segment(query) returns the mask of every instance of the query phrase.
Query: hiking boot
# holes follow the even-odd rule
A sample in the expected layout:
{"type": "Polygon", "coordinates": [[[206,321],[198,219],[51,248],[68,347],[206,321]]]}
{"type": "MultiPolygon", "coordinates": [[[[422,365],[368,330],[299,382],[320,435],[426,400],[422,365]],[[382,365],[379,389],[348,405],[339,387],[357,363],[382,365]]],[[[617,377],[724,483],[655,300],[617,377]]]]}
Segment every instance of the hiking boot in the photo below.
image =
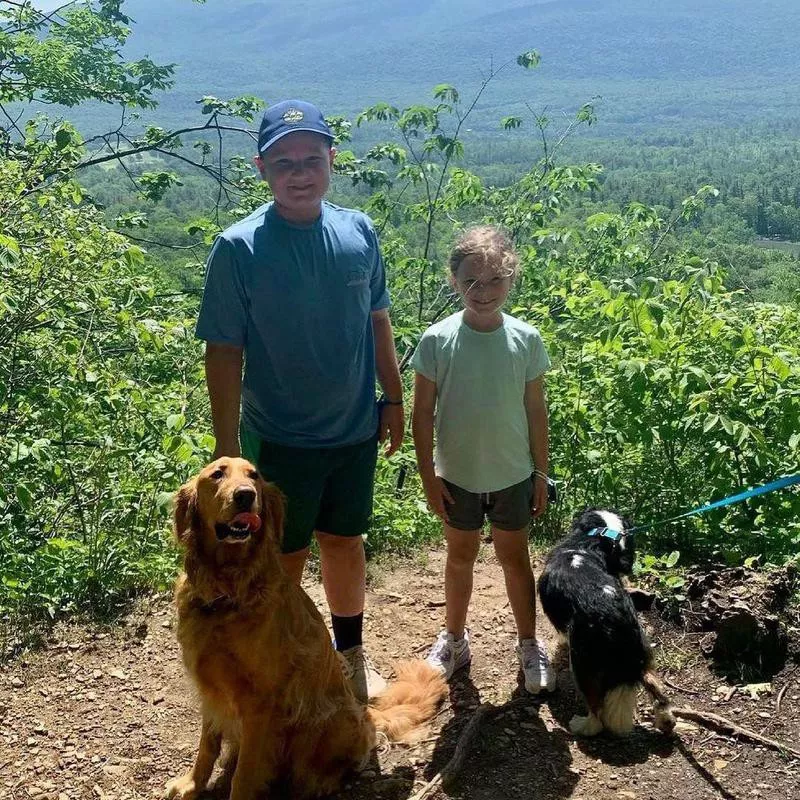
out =
{"type": "Polygon", "coordinates": [[[443,629],[426,657],[426,662],[435,669],[441,672],[448,682],[456,671],[470,664],[471,660],[471,652],[469,644],[469,632],[465,630],[462,638],[456,641],[453,634],[443,629]]]}
{"type": "Polygon", "coordinates": [[[359,702],[365,704],[379,695],[386,689],[386,682],[380,674],[365,651],[363,645],[359,645],[339,652],[340,659],[344,675],[350,682],[354,695],[359,702]]]}
{"type": "Polygon", "coordinates": [[[556,686],[556,675],[550,664],[545,645],[541,640],[533,639],[524,639],[516,646],[516,651],[525,680],[525,688],[529,693],[536,694],[543,690],[552,692],[556,686]]]}

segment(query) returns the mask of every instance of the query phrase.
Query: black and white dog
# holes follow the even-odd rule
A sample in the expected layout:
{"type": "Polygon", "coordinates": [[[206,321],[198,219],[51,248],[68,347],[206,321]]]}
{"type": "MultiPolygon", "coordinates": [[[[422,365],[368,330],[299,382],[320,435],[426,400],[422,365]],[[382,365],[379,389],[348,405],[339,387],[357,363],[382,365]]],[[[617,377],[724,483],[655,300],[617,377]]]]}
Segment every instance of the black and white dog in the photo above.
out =
{"type": "Polygon", "coordinates": [[[605,729],[620,735],[629,733],[633,727],[638,687],[641,683],[655,700],[654,725],[667,734],[674,729],[675,719],[660,681],[653,671],[653,661],[650,644],[640,624],[632,601],[619,576],[631,574],[634,558],[633,536],[626,531],[631,525],[613,511],[589,509],[573,519],[571,534],[549,554],[538,585],[542,608],[554,626],[567,640],[574,679],[588,706],[589,715],[572,717],[569,728],[576,734],[593,736],[605,729]]]}

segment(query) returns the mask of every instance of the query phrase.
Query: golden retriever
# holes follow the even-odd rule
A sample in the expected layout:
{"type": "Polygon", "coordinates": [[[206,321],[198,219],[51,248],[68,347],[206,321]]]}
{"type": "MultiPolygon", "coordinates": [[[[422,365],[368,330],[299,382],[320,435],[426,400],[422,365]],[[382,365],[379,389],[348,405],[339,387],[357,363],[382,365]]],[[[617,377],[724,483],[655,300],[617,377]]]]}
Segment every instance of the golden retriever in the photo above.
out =
{"type": "Polygon", "coordinates": [[[447,690],[443,677],[421,660],[406,661],[396,667],[397,678],[369,709],[356,702],[320,613],[305,592],[291,581],[280,564],[279,547],[283,517],[283,499],[278,489],[262,480],[254,466],[243,459],[222,457],[211,463],[178,491],[174,511],[174,532],[184,551],[184,572],[176,582],[175,597],[178,615],[177,635],[187,671],[200,693],[203,727],[197,756],[191,771],[166,785],[169,798],[191,800],[206,788],[225,739],[228,747],[216,791],[230,791],[231,800],[250,800],[276,779],[291,781],[292,797],[315,797],[338,789],[347,773],[365,764],[376,742],[376,731],[384,731],[391,740],[406,737],[432,716],[447,690]]]}

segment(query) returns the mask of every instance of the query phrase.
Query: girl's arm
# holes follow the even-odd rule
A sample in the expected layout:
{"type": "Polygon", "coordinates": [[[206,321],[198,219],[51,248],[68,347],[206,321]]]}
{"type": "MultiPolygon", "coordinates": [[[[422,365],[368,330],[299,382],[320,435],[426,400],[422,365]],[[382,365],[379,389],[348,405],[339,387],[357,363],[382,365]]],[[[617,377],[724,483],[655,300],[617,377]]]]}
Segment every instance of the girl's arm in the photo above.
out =
{"type": "Polygon", "coordinates": [[[433,456],[434,432],[434,415],[437,394],[436,384],[419,373],[416,373],[412,421],[412,431],[419,473],[429,506],[434,513],[442,519],[447,520],[446,501],[453,502],[448,490],[435,472],[433,456]]]}
{"type": "MultiPolygon", "coordinates": [[[[539,376],[535,379],[526,383],[524,399],[529,431],[529,447],[535,470],[543,475],[548,475],[549,451],[549,424],[543,376],[539,376]]],[[[534,479],[533,516],[539,516],[546,510],[547,502],[547,483],[539,474],[535,474],[534,479]]]]}

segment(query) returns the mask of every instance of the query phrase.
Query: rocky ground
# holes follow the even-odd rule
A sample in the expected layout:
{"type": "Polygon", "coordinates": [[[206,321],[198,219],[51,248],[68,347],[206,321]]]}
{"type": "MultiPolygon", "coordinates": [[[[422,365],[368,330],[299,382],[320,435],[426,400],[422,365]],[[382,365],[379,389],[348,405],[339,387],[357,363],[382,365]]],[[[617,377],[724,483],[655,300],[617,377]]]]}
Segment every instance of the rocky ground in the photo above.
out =
{"type": "MultiPolygon", "coordinates": [[[[472,668],[452,683],[450,699],[433,722],[429,736],[413,746],[384,746],[367,769],[342,791],[341,798],[411,799],[450,760],[462,732],[480,704],[490,702],[501,709],[482,724],[454,784],[433,789],[430,798],[616,798],[620,800],[730,798],[800,798],[800,760],[682,723],[676,739],[666,739],[649,725],[648,704],[641,698],[640,723],[631,737],[578,740],[568,731],[568,720],[580,707],[568,672],[562,662],[557,693],[537,700],[518,689],[512,616],[505,597],[500,567],[486,548],[476,568],[474,596],[470,614],[474,659],[472,668]]],[[[173,611],[167,598],[150,598],[114,628],[59,626],[42,649],[4,665],[0,683],[0,798],[50,800],[126,800],[161,797],[166,780],[186,770],[193,758],[199,730],[195,699],[184,677],[175,640],[173,611]]],[[[713,673],[706,658],[708,632],[691,632],[649,613],[645,618],[658,653],[658,663],[678,704],[715,712],[775,739],[800,747],[800,667],[791,660],[771,681],[747,684],[713,673]]],[[[433,551],[414,561],[380,569],[372,575],[365,638],[376,663],[389,674],[392,660],[423,653],[434,639],[443,619],[443,552],[433,551]]],[[[310,578],[306,588],[322,608],[324,602],[320,586],[310,578]]],[[[555,652],[555,636],[542,617],[539,630],[555,652]]]]}

